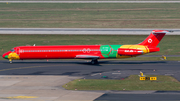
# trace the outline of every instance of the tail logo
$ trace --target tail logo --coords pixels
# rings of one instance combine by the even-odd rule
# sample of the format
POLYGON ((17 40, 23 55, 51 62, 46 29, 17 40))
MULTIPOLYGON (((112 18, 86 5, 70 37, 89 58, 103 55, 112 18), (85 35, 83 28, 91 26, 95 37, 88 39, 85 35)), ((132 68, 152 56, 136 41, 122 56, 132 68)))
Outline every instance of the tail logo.
POLYGON ((148 43, 152 43, 152 39, 148 39, 148 43))

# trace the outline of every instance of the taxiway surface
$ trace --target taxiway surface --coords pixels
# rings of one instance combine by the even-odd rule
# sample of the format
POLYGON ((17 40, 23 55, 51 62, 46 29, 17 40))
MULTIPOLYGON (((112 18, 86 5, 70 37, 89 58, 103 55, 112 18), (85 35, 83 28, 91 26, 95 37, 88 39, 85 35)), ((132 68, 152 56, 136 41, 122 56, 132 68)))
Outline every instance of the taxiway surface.
MULTIPOLYGON (((40 100, 44 101, 73 100, 93 100, 97 101, 100 100, 115 101, 124 100, 135 101, 139 101, 139 99, 144 100, 151 101, 157 99, 160 101, 164 101, 165 99, 173 101, 174 100, 180 100, 179 95, 180 97, 180 92, 171 92, 149 91, 135 92, 129 91, 68 91, 62 88, 61 86, 74 79, 80 78, 91 79, 120 79, 128 77, 130 75, 139 75, 140 70, 147 75, 151 74, 152 75, 170 75, 174 77, 180 81, 180 61, 125 61, 115 60, 109 61, 104 60, 100 61, 98 65, 91 65, 90 61, 84 60, 58 60, 56 61, 52 60, 48 61, 42 60, 34 61, 14 61, 12 65, 6 60, 0 62, 0 77, 1 81, 0 86, 0 100, 5 96, 9 95, 10 96, 20 95, 24 94, 25 95, 38 96, 39 98, 33 101, 40 100), (102 78, 102 76, 108 76, 108 78, 102 78)), ((22 101, 21 99, 17 101, 22 101)))
POLYGON ((95 65, 91 65, 91 62, 88 60, 58 60, 60 61, 51 60, 47 62, 46 60, 33 61, 23 60, 24 61, 20 60, 15 61, 11 64, 7 61, 9 60, 3 60, 5 61, 0 61, 0 75, 60 75, 77 76, 81 76, 89 78, 95 78, 93 79, 100 78, 96 76, 100 73, 107 75, 113 79, 121 79, 119 78, 113 78, 117 74, 114 72, 120 72, 119 77, 126 77, 130 75, 138 75, 140 71, 144 72, 145 74, 164 75, 171 75, 173 76, 180 81, 180 61, 130 61, 110 60, 103 60, 99 61, 99 64, 95 65))
MULTIPOLYGON (((68 35, 66 34, 71 35, 87 35, 85 34, 92 35, 149 35, 152 30, 156 30, 154 29, 147 29, 131 28, 133 29, 127 28, 0 28, 0 34, 60 34, 64 35, 62 34, 68 35)), ((157 29, 160 30, 166 30, 175 31, 172 33, 167 33, 167 35, 180 35, 180 29, 157 29)))

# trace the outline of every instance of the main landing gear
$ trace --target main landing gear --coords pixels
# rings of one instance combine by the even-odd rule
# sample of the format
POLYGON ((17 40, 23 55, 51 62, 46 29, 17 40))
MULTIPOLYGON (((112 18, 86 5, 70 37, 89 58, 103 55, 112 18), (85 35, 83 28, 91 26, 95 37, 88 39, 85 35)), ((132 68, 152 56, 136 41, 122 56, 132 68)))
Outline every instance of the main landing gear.
POLYGON ((96 59, 92 59, 91 64, 94 64, 92 65, 97 64, 98 64, 98 60, 96 59))

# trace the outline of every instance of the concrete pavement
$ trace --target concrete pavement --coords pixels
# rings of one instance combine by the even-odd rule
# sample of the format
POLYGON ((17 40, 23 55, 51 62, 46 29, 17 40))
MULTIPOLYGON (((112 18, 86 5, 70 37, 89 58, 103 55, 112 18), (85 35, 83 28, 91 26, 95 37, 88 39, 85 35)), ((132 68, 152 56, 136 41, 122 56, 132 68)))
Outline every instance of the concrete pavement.
POLYGON ((102 92, 94 92, 80 91, 76 91, 66 90, 61 86, 75 79, 81 78, 82 77, 78 77, 72 76, 74 77, 66 76, 56 76, 48 75, 44 76, 30 75, 32 76, 26 75, 27 76, 21 75, 1 75, 0 78, 0 101, 8 101, 14 99, 12 100, 19 101, 62 101, 92 101, 97 98, 103 94, 102 92))
POLYGON ((146 75, 170 75, 174 77, 180 81, 180 77, 179 70, 180 61, 122 61, 118 60, 114 61, 109 61, 103 60, 98 62, 100 63, 96 65, 91 65, 90 61, 80 60, 62 60, 58 61, 52 60, 48 61, 48 62, 44 60, 40 61, 40 60, 36 61, 32 60, 32 61, 28 60, 22 61, 15 61, 11 64, 9 64, 8 60, 5 60, 0 62, 0 101, 11 101, 9 100, 18 101, 77 101, 94 101, 92 100, 99 101, 105 100, 114 101, 124 100, 133 101, 139 101, 139 99, 152 101, 158 99, 160 101, 164 101, 166 97, 166 99, 174 101, 180 100, 179 98, 180 92, 178 91, 175 92, 171 91, 169 92, 163 91, 84 91, 66 90, 61 86, 72 80, 81 78, 90 79, 105 79, 107 78, 101 78, 102 75, 105 75, 109 77, 108 79, 119 79, 124 78, 130 75, 138 75, 140 70, 146 75))
POLYGON ((67 35, 65 34, 72 35, 84 35, 88 34, 89 35, 149 35, 152 31, 153 30, 169 30, 174 31, 173 33, 169 33, 166 35, 180 35, 180 29, 154 29, 156 28, 152 29, 142 29, 136 28, 132 29, 124 28, 0 28, 0 34, 62 34, 63 36, 63 34, 67 35))

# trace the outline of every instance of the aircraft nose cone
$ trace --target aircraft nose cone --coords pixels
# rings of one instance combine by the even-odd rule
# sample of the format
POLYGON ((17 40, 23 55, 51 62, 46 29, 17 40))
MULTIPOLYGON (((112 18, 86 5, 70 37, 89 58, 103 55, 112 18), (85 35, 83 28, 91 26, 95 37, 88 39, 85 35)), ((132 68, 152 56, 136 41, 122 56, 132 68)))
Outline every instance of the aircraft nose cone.
POLYGON ((2 56, 4 59, 5 55, 5 54, 3 54, 2 56))
POLYGON ((5 58, 6 54, 3 54, 2 57, 5 58))
POLYGON ((8 59, 9 52, 5 53, 2 55, 3 58, 8 59))

